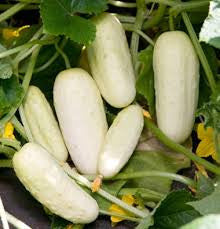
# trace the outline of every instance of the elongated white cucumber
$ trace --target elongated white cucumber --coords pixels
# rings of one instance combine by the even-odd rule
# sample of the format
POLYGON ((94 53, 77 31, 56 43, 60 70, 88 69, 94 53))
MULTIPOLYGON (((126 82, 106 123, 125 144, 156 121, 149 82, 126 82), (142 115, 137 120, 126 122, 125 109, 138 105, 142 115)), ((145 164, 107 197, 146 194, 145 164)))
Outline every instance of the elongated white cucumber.
POLYGON ((156 101, 156 111, 158 126, 165 134, 177 143, 182 143, 188 138, 191 133, 194 123, 198 99, 199 75, 199 61, 193 46, 187 34, 180 31, 164 32, 157 40, 154 48, 153 61, 155 83, 156 101))
POLYGON ((74 223, 89 223, 93 221, 97 218, 99 210, 96 201, 91 197, 66 174, 62 168, 48 152, 41 146, 35 143, 28 143, 23 146, 21 150, 14 155, 13 160, 13 165, 17 176, 26 188, 39 202, 45 206, 52 212, 74 223))
POLYGON ((103 13, 103 14, 93 19, 96 26, 97 31, 95 40, 87 49, 88 55, 88 59, 92 74, 97 84, 102 95, 107 102, 114 107, 121 108, 129 105, 134 99, 136 93, 135 86, 135 77, 130 54, 124 30, 122 26, 116 17, 108 13, 103 13))
POLYGON ((99 155, 104 139, 104 137, 107 131, 107 123, 102 99, 98 89, 92 77, 85 71, 78 68, 63 71, 57 76, 54 87, 54 104, 60 125, 68 150, 75 165, 79 171, 85 174, 97 174, 97 166, 99 155))
POLYGON ((142 109, 137 105, 131 105, 122 110, 117 116, 113 122, 107 133, 100 156, 99 163, 99 173, 105 177, 108 178, 112 177, 118 173, 121 169, 127 162, 132 154, 137 144, 143 128, 144 122, 143 118, 142 109))
POLYGON ((30 86, 24 102, 24 110, 28 124, 34 139, 37 143, 41 145, 49 152, 59 161, 66 161, 68 154, 61 132, 52 110, 49 104, 44 95, 40 90, 40 89, 34 86, 30 86))

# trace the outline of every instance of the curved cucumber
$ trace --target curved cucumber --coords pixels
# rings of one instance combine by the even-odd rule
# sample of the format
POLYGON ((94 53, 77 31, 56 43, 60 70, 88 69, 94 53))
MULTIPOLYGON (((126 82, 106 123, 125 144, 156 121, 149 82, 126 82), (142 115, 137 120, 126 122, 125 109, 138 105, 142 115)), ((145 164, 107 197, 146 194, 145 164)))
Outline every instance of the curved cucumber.
POLYGON ((194 123, 198 99, 199 75, 199 61, 193 46, 188 36, 184 32, 178 31, 174 31, 170 32, 166 32, 161 35, 156 42, 154 49, 153 60, 153 64, 155 76, 156 108, 157 121, 160 129, 171 139, 178 143, 182 143, 188 138, 191 133, 194 123))
POLYGON ((94 81, 87 72, 78 68, 63 71, 57 76, 54 87, 54 103, 59 122, 64 138, 66 144, 72 159, 79 171, 85 174, 97 174, 97 163, 99 155, 104 139, 104 137, 107 131, 107 123, 102 99, 98 89, 94 81))
POLYGON ((28 191, 42 204, 47 207, 50 211, 59 216, 74 223, 89 223, 93 221, 97 218, 99 210, 96 201, 91 197, 66 174, 60 166, 48 152, 43 148, 41 146, 34 143, 28 143, 23 146, 21 150, 14 155, 13 160, 13 164, 16 174, 28 191))
POLYGON ((88 55, 88 59, 92 74, 97 84, 102 95, 107 102, 114 107, 121 108, 129 105, 134 99, 136 93, 135 86, 135 77, 130 54, 124 30, 122 26, 116 17, 110 14, 105 13, 93 19, 97 29, 95 41, 87 48, 88 55))
POLYGON ((113 122, 113 123, 109 129, 105 138, 99 161, 99 173, 105 177, 108 178, 112 177, 118 173, 121 169, 127 162, 132 154, 137 144, 143 128, 144 122, 143 118, 142 109, 137 105, 130 105, 119 113, 113 122))
POLYGON ((56 120, 52 110, 49 104, 44 95, 40 90, 40 89, 34 86, 30 86, 24 102, 24 110, 26 117, 28 123, 32 134, 34 139, 37 143, 41 145, 49 152, 59 161, 66 161, 68 154, 65 144, 56 120))

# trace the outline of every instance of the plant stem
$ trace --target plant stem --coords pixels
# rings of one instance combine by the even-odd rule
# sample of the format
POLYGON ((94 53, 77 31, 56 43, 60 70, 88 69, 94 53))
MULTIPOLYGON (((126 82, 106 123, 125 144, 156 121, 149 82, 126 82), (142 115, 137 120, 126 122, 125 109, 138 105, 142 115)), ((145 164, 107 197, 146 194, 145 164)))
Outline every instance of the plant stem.
POLYGON ((8 158, 12 158, 15 152, 15 150, 14 149, 7 146, 1 145, 0 146, 0 153, 2 153, 8 158))
MULTIPOLYGON (((18 54, 16 56, 13 60, 13 64, 15 69, 17 69, 20 61, 24 59, 28 56, 34 51, 35 47, 38 47, 38 45, 34 45, 33 47, 29 49, 25 49, 23 50, 18 54)), ((42 34, 43 30, 43 27, 40 27, 29 41, 30 42, 40 38, 42 34)), ((18 70, 17 71, 18 73, 18 70)))
POLYGON ((14 0, 16 1, 28 3, 33 3, 40 4, 41 2, 41 0, 14 0))
POLYGON ((135 17, 131 16, 127 16, 118 14, 112 14, 115 16, 121 21, 119 22, 126 23, 133 23, 131 24, 135 23, 135 17))
MULTIPOLYGON (((127 204, 121 200, 105 191, 103 189, 99 189, 99 191, 97 191, 97 193, 106 199, 116 204, 127 211, 132 213, 137 216, 143 218, 147 217, 149 214, 149 212, 145 212, 138 209, 134 207, 127 204)), ((74 170, 73 171, 67 163, 66 162, 63 166, 64 171, 71 177, 79 183, 84 186, 85 186, 90 189, 92 188, 92 183, 83 176, 79 174, 74 170)))
POLYGON ((18 133, 26 140, 28 140, 27 136, 25 132, 25 130, 21 123, 20 123, 16 117, 17 116, 13 116, 11 120, 12 123, 18 133))
POLYGON ((217 166, 209 162, 204 159, 199 157, 186 148, 179 144, 174 142, 163 133, 152 121, 147 118, 144 118, 145 127, 149 129, 164 145, 171 149, 175 151, 183 154, 193 161, 204 166, 206 169, 216 174, 220 175, 220 167, 217 166))
POLYGON ((100 209, 99 208, 99 213, 103 215, 113 216, 123 218, 121 219, 128 220, 134 222, 139 222, 142 220, 139 218, 137 218, 125 215, 114 213, 116 212, 111 212, 100 209))
POLYGON ((29 127, 29 125, 27 121, 23 107, 22 103, 19 108, 19 112, 22 122, 24 126, 25 131, 29 142, 34 142, 34 140, 33 136, 29 127))
POLYGON ((140 30, 135 30, 134 26, 131 26, 127 24, 124 24, 123 26, 125 30, 135 32, 141 36, 143 38, 150 44, 153 46, 155 45, 154 41, 147 35, 143 32, 140 30))
POLYGON ((170 9, 170 13, 176 16, 176 14, 177 16, 180 12, 189 10, 197 8, 204 6, 208 6, 210 2, 210 0, 206 0, 200 1, 196 0, 198 1, 186 2, 185 2, 177 4, 170 9))
POLYGON ((31 227, 30 227, 18 219, 12 215, 10 213, 6 212, 6 216, 9 223, 13 225, 15 228, 22 229, 31 229, 31 227))
POLYGON ((33 47, 32 46, 37 44, 42 45, 46 45, 53 44, 55 41, 55 39, 49 39, 47 40, 36 40, 29 42, 25 44, 11 49, 0 53, 0 59, 11 55, 21 51, 27 48, 33 47))
POLYGON ((0 214, 2 223, 3 229, 9 229, 9 225, 7 219, 6 214, 3 203, 1 197, 0 198, 0 214))
MULTIPOLYGON (((46 63, 39 67, 34 70, 34 73, 36 73, 44 70, 50 66, 59 56, 59 52, 56 52, 46 63)), ((61 44, 60 47, 60 49, 63 49, 65 46, 67 42, 67 39, 64 39, 61 44)))
MULTIPOLYGON (((136 20, 134 24, 134 29, 137 30, 141 30, 143 22, 144 22, 144 17, 146 9, 145 4, 145 0, 137 0, 137 9, 136 20)), ((139 34, 138 34, 135 32, 132 33, 130 49, 133 63, 133 65, 136 73, 136 65, 138 57, 139 38, 139 34)))
POLYGON ((16 149, 16 150, 20 150, 21 146, 20 142, 14 139, 4 138, 0 138, 0 143, 2 143, 4 145, 12 147, 16 149))
POLYGON ((17 105, 12 108, 8 113, 8 114, 3 117, 0 121, 0 129, 4 127, 7 122, 12 118, 17 110, 21 104, 24 97, 27 91, 32 75, 36 62, 41 46, 40 46, 35 50, 34 50, 30 59, 26 73, 24 77, 23 84, 22 84, 24 91, 22 98, 20 100, 17 105))
POLYGON ((136 172, 127 174, 125 173, 120 173, 111 179, 114 180, 123 180, 139 178, 146 177, 162 177, 177 181, 183 183, 187 185, 195 188, 196 186, 196 185, 195 181, 187 177, 183 176, 173 173, 166 172, 160 171, 147 171, 143 172, 136 172))
MULTIPOLYGON (((14 4, 0 4, 0 11, 4 11, 14 6, 14 4)), ((39 9, 39 6, 37 5, 27 5, 21 10, 32 10, 39 9)))
POLYGON ((176 6, 174 5, 178 4, 178 2, 173 0, 146 0, 147 2, 148 4, 148 2, 152 3, 156 3, 163 4, 169 6, 176 6))
POLYGON ((164 194, 162 194, 158 192, 148 189, 144 188, 143 188, 123 188, 119 191, 118 195, 120 196, 127 195, 134 195, 138 193, 142 193, 140 194, 143 199, 146 199, 150 201, 154 201, 158 202, 159 201, 163 198, 164 198, 164 194))
POLYGON ((11 159, 0 159, 0 168, 13 168, 12 161, 11 159))
POLYGON ((213 93, 217 92, 216 91, 216 84, 214 76, 207 59, 202 48, 200 43, 195 32, 188 16, 186 12, 182 12, 182 17, 187 29, 190 36, 193 44, 198 55, 204 70, 206 74, 206 76, 208 80, 210 87, 213 93))
POLYGON ((68 57, 64 51, 59 47, 57 43, 55 43, 55 47, 57 51, 62 57, 64 60, 66 66, 66 70, 67 69, 71 68, 71 65, 68 57))
POLYGON ((110 4, 117 7, 128 8, 136 8, 137 4, 136 3, 124 2, 116 0, 108 0, 108 4, 110 4))
POLYGON ((0 15, 0 22, 1 22, 7 19, 19 11, 26 6, 27 6, 28 3, 18 3, 14 5, 9 9, 1 14, 0 15))
POLYGON ((157 10, 155 15, 150 19, 144 22, 142 28, 144 30, 146 30, 155 26, 158 25, 158 24, 162 19, 163 18, 166 11, 166 5, 162 4, 160 4, 158 10, 157 10))
POLYGON ((170 31, 174 31, 175 29, 174 23, 173 16, 170 12, 169 14, 169 25, 170 31))

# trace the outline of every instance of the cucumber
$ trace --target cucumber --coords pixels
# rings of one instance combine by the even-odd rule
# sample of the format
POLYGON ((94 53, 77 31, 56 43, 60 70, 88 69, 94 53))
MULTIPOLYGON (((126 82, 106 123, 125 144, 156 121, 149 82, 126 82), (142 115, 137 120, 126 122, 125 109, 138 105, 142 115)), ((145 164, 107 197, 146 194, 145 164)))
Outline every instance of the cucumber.
POLYGON ((54 86, 54 104, 60 125, 64 138, 66 144, 72 159, 75 165, 80 172, 84 174, 97 174, 97 166, 99 155, 104 139, 104 137, 107 131, 107 123, 102 99, 99 91, 94 81, 87 72, 79 68, 71 69, 60 72, 56 79, 54 86))
POLYGON ((128 106, 134 100, 136 92, 135 87, 135 77, 130 54, 124 30, 122 26, 116 17, 108 13, 103 13, 103 14, 94 18, 93 21, 95 23, 97 31, 95 41, 91 45, 87 47, 88 60, 91 71, 94 78, 104 99, 112 106, 118 108, 122 108, 128 106))
POLYGON ((115 176, 127 162, 131 156, 137 144, 142 131, 144 125, 144 121, 141 107, 137 105, 131 105, 126 108, 119 112, 119 113, 113 122, 107 133, 100 156, 99 163, 99 172, 103 177, 108 178, 115 176))
POLYGON ((49 152, 59 161, 66 161, 68 154, 65 144, 56 120, 52 110, 49 104, 44 95, 40 90, 40 89, 34 86, 30 86, 25 99, 24 104, 24 110, 26 118, 35 142, 41 145, 49 152))
POLYGON ((194 123, 198 100, 199 80, 199 61, 190 39, 186 33, 179 31, 172 31, 170 32, 166 32, 159 36, 154 47, 153 63, 155 83, 156 103, 156 113, 158 126, 169 138, 178 143, 183 143, 188 138, 191 133, 194 123))
POLYGON ((15 153, 13 160, 13 166, 17 176, 22 183, 26 188, 38 201, 49 209, 53 213, 61 217, 74 223, 81 223, 83 224, 92 222, 97 218, 99 210, 96 201, 71 179, 64 171, 58 163, 43 147, 35 143, 26 143, 19 152, 15 153))

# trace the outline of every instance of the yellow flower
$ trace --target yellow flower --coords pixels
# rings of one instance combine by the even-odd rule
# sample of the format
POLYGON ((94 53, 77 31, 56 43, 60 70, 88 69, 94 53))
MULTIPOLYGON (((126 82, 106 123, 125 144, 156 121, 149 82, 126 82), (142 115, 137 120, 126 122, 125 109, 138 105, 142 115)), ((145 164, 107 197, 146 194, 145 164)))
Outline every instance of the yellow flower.
POLYGON ((143 109, 142 108, 143 114, 144 116, 150 119, 151 119, 151 115, 150 114, 147 110, 143 109))
POLYGON ((209 127, 208 126, 205 130, 204 124, 200 123, 198 126, 197 131, 198 137, 201 141, 198 146, 196 150, 196 154, 201 157, 206 157, 213 156, 211 157, 215 160, 217 160, 217 156, 216 152, 215 147, 213 136, 214 136, 214 132, 213 128, 209 127))
POLYGON ((2 31, 2 35, 5 40, 8 40, 13 38, 18 37, 20 36, 20 32, 25 29, 30 27, 30 25, 27 25, 23 26, 17 29, 8 28, 4 28, 2 31))
POLYGON ((11 122, 8 122, 5 126, 3 135, 1 136, 4 138, 15 139, 15 137, 13 133, 14 133, 14 127, 11 122))
MULTIPOLYGON (((117 205, 116 204, 112 204, 109 209, 110 212, 115 213, 126 216, 127 214, 127 216, 131 216, 131 213, 129 213, 117 205)), ((135 200, 133 196, 131 195, 123 195, 122 197, 122 201, 128 204, 129 205, 133 205, 135 202, 135 200)), ((111 216, 111 220, 113 224, 114 225, 119 222, 123 221, 124 219, 119 217, 113 216, 111 216)))

